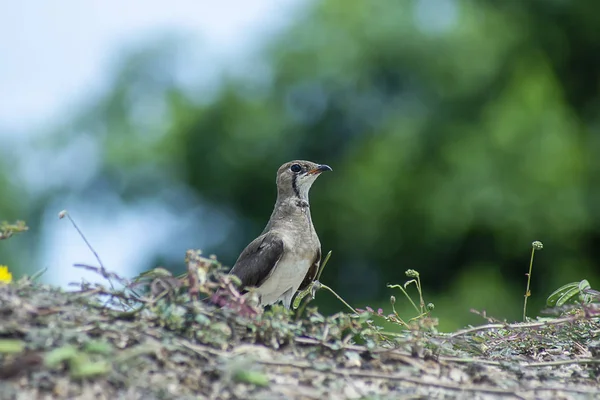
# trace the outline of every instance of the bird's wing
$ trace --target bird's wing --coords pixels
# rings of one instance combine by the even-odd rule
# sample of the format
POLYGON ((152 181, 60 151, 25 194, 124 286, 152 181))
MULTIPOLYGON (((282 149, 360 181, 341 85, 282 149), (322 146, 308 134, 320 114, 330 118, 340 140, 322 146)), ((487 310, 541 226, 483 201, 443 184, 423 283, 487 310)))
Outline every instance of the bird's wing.
POLYGON ((284 248, 283 239, 274 233, 270 232, 262 235, 254 240, 243 250, 230 273, 234 274, 242 281, 242 287, 258 287, 265 281, 272 272, 283 255, 284 248))
POLYGON ((312 283, 316 278, 319 269, 321 257, 321 249, 319 248, 316 253, 313 262, 310 267, 301 284, 298 289, 298 291, 302 291, 312 283))

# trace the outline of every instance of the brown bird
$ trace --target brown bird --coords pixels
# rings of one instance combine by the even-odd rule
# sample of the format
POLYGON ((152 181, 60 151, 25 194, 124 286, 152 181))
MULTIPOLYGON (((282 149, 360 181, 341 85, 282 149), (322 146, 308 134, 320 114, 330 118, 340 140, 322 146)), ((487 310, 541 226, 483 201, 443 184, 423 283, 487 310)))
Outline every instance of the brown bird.
POLYGON ((319 175, 325 171, 333 171, 329 166, 298 160, 283 164, 277 171, 277 199, 269 221, 261 234, 246 247, 240 255, 230 273, 240 278, 243 287, 255 287, 260 300, 260 305, 267 305, 282 301, 286 309, 290 308, 292 299, 297 291, 305 289, 316 277, 321 259, 321 245, 312 222, 309 204, 309 190, 319 175))

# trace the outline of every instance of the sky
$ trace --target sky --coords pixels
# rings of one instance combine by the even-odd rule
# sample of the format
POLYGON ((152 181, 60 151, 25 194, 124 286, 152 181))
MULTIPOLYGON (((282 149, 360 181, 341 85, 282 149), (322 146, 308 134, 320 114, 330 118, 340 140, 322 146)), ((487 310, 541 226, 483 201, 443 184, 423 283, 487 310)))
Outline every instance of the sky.
POLYGON ((160 0, 61 0, 55 1, 25 0, 15 1, 1 0, 0 6, 0 134, 29 130, 33 127, 48 123, 65 111, 68 106, 85 97, 91 89, 99 89, 108 77, 114 59, 124 47, 167 32, 179 32, 197 37, 200 43, 222 59, 251 51, 267 30, 285 22, 289 17, 290 7, 301 0, 223 0, 218 2, 206 0, 178 0, 165 2, 160 0))
MULTIPOLYGON (((217 65, 235 64, 231 60, 250 55, 266 37, 290 20, 294 7, 306 0, 223 0, 219 2, 203 0, 127 0, 59 0, 55 1, 25 0, 15 1, 1 0, 0 6, 0 151, 13 147, 27 153, 27 143, 39 133, 52 131, 46 127, 58 124, 71 108, 105 87, 123 50, 170 33, 181 34, 213 56, 217 65)), ((48 209, 39 226, 30 227, 42 231, 42 240, 38 266, 50 269, 44 276, 46 282, 66 287, 68 283, 80 280, 97 281, 95 274, 72 268, 75 263, 99 264, 92 253, 67 219, 58 220, 58 213, 66 207, 101 258, 106 267, 127 276, 150 260, 144 259, 145 249, 158 247, 174 231, 193 232, 187 221, 222 217, 202 215, 202 208, 189 211, 187 215, 179 215, 160 206, 158 202, 128 208, 119 199, 107 194, 107 198, 84 202, 66 197, 48 209)), ((39 171, 24 166, 21 172, 23 185, 37 186, 44 173, 58 173, 74 163, 69 154, 85 152, 87 140, 83 137, 81 147, 61 155, 44 155, 52 164, 39 171)), ((207 245, 218 237, 203 237, 200 231, 190 235, 207 245)), ((197 248, 198 244, 183 241, 182 246, 197 248)), ((219 224, 227 226, 225 218, 219 224)))

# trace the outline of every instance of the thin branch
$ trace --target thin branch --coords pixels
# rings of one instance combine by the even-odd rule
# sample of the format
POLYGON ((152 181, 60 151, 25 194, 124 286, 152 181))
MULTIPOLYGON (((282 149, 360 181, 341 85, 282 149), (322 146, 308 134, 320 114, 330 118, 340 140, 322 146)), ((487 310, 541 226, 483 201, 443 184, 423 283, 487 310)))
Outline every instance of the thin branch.
MULTIPOLYGON (((456 385, 448 383, 429 381, 402 374, 382 374, 366 371, 358 371, 347 369, 333 368, 327 371, 319 370, 324 373, 330 373, 338 376, 362 378, 386 380, 390 381, 397 380, 412 383, 417 385, 435 387, 456 391, 480 392, 483 393, 500 394, 514 397, 520 399, 525 399, 513 391, 490 387, 483 386, 479 387, 460 385, 456 385)), ((317 369, 312 363, 304 362, 284 362, 268 360, 255 360, 259 363, 266 365, 285 367, 289 367, 301 369, 317 369)))
POLYGON ((587 358, 585 359, 579 359, 563 360, 544 362, 537 362, 531 363, 521 364, 521 366, 526 367, 540 367, 555 366, 575 364, 600 364, 600 359, 593 359, 587 358))
POLYGON ((461 330, 448 335, 447 338, 453 338, 471 333, 488 330, 497 329, 524 329, 535 328, 573 322, 586 319, 586 316, 576 316, 572 317, 567 317, 541 322, 524 323, 502 324, 489 324, 461 330))
MULTIPOLYGON (((103 273, 106 274, 106 270, 99 256, 99 255, 87 239, 86 237, 80 229, 67 211, 66 210, 59 213, 59 218, 66 216, 71 223, 77 231, 95 257, 99 264, 103 273)), ((111 288, 114 289, 114 287, 112 287, 112 283, 109 278, 109 282, 111 283, 111 288)))
MULTIPOLYGON (((311 345, 322 346, 331 349, 339 351, 340 347, 315 339, 306 337, 296 337, 294 339, 295 343, 306 345, 311 345)), ((341 349, 350 350, 360 352, 368 351, 368 349, 364 346, 349 344, 342 344, 341 349)))
POLYGON ((470 386, 431 381, 400 374, 383 374, 366 371, 359 371, 339 368, 335 368, 325 371, 320 368, 316 368, 313 363, 303 362, 289 362, 266 360, 256 360, 256 362, 267 365, 286 367, 291 367, 301 369, 311 369, 318 370, 324 373, 328 372, 338 376, 388 380, 398 380, 411 383, 418 385, 442 388, 447 390, 499 394, 509 396, 520 399, 526 399, 517 392, 557 391, 582 394, 597 394, 599 390, 593 389, 588 389, 561 387, 522 387, 515 391, 486 386, 470 386))

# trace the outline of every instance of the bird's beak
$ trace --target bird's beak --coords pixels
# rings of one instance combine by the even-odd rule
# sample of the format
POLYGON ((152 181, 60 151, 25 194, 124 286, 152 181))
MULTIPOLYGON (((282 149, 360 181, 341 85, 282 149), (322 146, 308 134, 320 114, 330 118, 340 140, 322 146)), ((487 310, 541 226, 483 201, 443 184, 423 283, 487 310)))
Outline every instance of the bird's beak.
POLYGON ((325 171, 332 171, 332 168, 327 165, 318 165, 317 167, 313 169, 308 171, 307 174, 310 175, 315 174, 319 174, 325 171))

